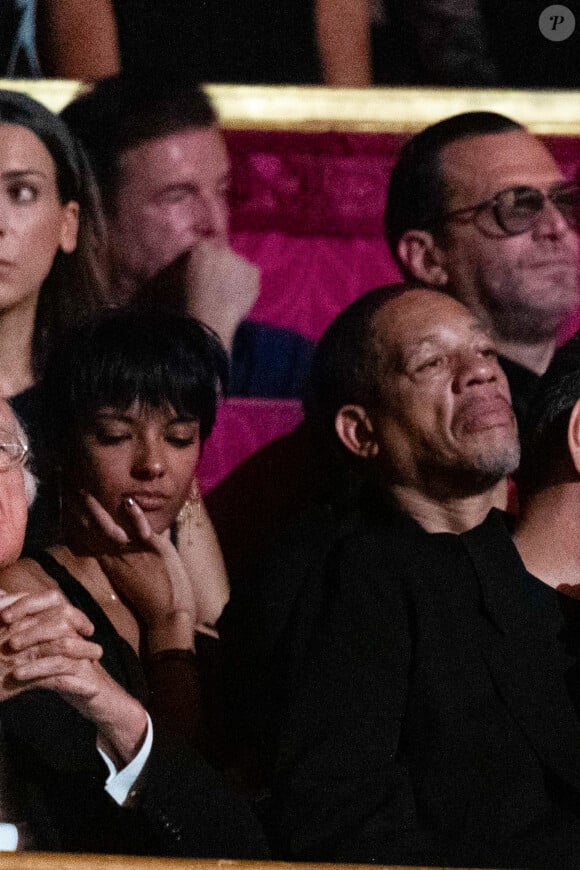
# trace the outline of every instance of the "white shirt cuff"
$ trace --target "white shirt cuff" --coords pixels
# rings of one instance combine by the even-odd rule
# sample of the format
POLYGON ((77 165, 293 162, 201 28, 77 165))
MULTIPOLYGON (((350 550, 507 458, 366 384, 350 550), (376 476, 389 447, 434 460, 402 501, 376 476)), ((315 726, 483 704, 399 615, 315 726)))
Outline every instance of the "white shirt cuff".
POLYGON ((125 805, 129 799, 136 797, 138 780, 144 769, 152 749, 153 739, 153 725, 150 717, 147 713, 147 727, 143 745, 133 760, 124 768, 118 771, 114 763, 104 750, 97 745, 97 749, 108 769, 109 774, 105 783, 105 789, 117 804, 121 806, 125 805))
POLYGON ((6 851, 13 852, 17 850, 19 837, 17 827, 15 824, 2 822, 4 823, 0 823, 0 851, 6 851))

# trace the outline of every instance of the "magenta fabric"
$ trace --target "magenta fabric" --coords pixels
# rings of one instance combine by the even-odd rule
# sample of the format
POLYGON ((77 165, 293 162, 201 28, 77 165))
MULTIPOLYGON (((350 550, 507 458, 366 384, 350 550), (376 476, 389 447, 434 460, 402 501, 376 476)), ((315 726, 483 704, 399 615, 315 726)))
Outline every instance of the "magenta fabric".
MULTIPOLYGON (((364 292, 383 283, 399 280, 399 272, 389 253, 383 237, 383 215, 389 174, 405 137, 391 134, 313 134, 289 132, 229 131, 227 137, 233 166, 232 237, 236 250, 263 269, 261 294, 251 314, 254 319, 295 329, 316 340, 340 310, 364 292)), ((572 178, 580 161, 580 139, 552 137, 545 139, 566 175, 572 178)), ((565 337, 580 326, 580 317, 575 315, 565 329, 565 337)))
POLYGON ((300 402, 292 400, 230 398, 224 401, 218 410, 215 427, 205 444, 202 456, 198 467, 198 481, 202 492, 208 492, 216 486, 237 466, 245 459, 276 438, 293 430, 302 421, 302 411, 300 402))
POLYGON ((258 320, 295 329, 316 340, 340 310, 365 291, 386 282, 398 280, 398 271, 388 252, 382 233, 382 216, 389 172, 402 141, 401 137, 387 135, 229 131, 227 135, 233 168, 232 237, 235 249, 262 269, 261 295, 250 316, 258 320))

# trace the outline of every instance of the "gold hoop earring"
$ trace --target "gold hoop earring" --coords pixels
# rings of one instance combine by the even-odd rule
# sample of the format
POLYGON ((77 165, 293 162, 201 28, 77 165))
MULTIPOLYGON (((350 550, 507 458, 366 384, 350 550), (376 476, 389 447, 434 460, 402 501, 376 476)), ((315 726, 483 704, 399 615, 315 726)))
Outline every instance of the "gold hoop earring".
POLYGON ((196 479, 192 483, 192 487, 189 495, 178 514, 176 520, 177 525, 180 530, 187 525, 187 542, 190 546, 193 542, 192 535, 192 526, 200 527, 202 523, 202 498, 196 479))

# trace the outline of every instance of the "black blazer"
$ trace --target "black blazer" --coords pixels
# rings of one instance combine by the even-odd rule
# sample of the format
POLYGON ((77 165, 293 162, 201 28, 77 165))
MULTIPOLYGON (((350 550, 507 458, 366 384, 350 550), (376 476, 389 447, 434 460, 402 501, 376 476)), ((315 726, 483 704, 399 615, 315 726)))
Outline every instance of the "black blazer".
POLYGON ((342 543, 342 557, 326 592, 326 608, 302 667, 300 685, 295 685, 280 739, 275 776, 275 814, 283 850, 288 857, 312 860, 545 867, 577 867, 580 854, 580 727, 558 667, 556 640, 550 633, 544 613, 528 595, 524 569, 500 514, 493 512, 483 526, 463 536, 427 535, 402 516, 382 530, 375 529, 342 543))
MULTIPOLYGON (((276 752, 277 739, 286 714, 287 698, 292 695, 296 680, 300 685, 302 664, 312 638, 327 607, 326 596, 342 561, 342 543, 375 528, 384 529, 397 514, 374 487, 365 485, 363 489, 347 498, 314 504, 297 518, 243 577, 233 580, 230 598, 219 621, 221 666, 228 721, 231 727, 230 743, 244 759, 250 754, 254 767, 252 779, 259 775, 267 781, 276 752)), ((418 535, 427 535, 419 526, 412 524, 418 535)))

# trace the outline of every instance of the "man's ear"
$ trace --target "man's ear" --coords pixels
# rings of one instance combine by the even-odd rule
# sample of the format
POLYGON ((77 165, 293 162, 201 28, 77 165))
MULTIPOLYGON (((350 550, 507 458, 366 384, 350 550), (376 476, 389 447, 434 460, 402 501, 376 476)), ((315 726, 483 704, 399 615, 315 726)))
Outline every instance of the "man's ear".
POLYGON ((398 256, 406 272, 410 273, 415 279, 428 286, 443 287, 448 284, 448 274, 444 267, 444 260, 442 252, 435 242, 431 232, 422 230, 407 230, 398 242, 397 249, 398 256))
POLYGON ((575 404, 572 410, 568 426, 568 447, 571 460, 579 477, 580 477, 580 398, 575 404))
POLYGON ((356 405, 345 405, 338 411, 335 420, 335 429, 339 438, 348 450, 358 457, 366 459, 377 455, 378 447, 371 420, 363 407, 356 405))

